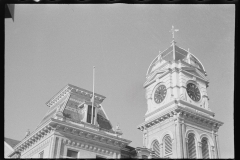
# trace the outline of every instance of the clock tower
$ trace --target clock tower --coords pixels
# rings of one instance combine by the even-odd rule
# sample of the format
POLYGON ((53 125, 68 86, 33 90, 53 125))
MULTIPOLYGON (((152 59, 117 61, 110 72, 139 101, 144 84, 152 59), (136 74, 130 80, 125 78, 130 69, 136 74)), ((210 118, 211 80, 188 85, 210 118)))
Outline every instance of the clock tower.
POLYGON ((177 46, 174 40, 174 32, 179 31, 172 27, 173 39, 169 48, 160 53, 151 63, 147 70, 146 81, 143 86, 146 93, 147 107, 147 111, 145 115, 145 121, 137 127, 143 132, 143 148, 138 148, 138 153, 142 152, 143 155, 150 157, 154 154, 156 157, 167 158, 220 158, 219 142, 218 137, 218 129, 223 123, 215 119, 214 118, 214 114, 210 109, 208 103, 209 99, 207 93, 207 88, 209 83, 205 69, 200 60, 189 51, 177 46), (149 154, 146 153, 148 149, 149 154))

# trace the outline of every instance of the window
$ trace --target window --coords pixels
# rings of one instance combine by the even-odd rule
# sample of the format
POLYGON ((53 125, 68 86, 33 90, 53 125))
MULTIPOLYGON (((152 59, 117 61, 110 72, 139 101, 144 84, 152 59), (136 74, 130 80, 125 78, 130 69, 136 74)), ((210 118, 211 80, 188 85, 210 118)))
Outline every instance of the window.
POLYGON ((98 155, 96 155, 96 159, 108 159, 106 157, 98 155))
POLYGON ((44 151, 43 151, 39 153, 39 158, 43 158, 44 156, 44 151))
POLYGON ((195 135, 192 133, 191 132, 188 136, 188 158, 197 158, 196 155, 196 148, 195 139, 195 135))
POLYGON ((73 150, 68 149, 67 152, 67 158, 78 158, 78 152, 73 150))
POLYGON ((201 142, 202 144, 202 158, 205 159, 210 158, 209 155, 208 139, 205 137, 204 137, 201 142))
POLYGON ((92 120, 92 106, 90 105, 88 105, 87 119, 87 122, 90 123, 92 122, 92 125, 94 123, 95 113, 95 107, 93 107, 93 123, 92 120))
POLYGON ((160 146, 158 141, 157 140, 154 140, 153 144, 152 142, 152 150, 156 152, 155 153, 157 157, 160 157, 160 146))
POLYGON ((89 105, 88 107, 87 118, 87 122, 90 123, 91 123, 91 118, 92 110, 92 106, 89 105))
POLYGON ((165 137, 164 135, 163 142, 164 155, 168 155, 172 153, 172 141, 170 136, 168 135, 166 135, 165 137))

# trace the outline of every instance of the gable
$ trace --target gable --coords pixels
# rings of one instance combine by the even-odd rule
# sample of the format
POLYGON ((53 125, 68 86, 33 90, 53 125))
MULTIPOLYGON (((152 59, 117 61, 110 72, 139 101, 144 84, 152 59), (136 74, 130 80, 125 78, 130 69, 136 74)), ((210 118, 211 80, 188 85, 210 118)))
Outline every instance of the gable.
POLYGON ((163 70, 159 70, 155 72, 150 76, 149 76, 147 80, 144 84, 144 88, 145 87, 150 83, 156 79, 156 77, 161 77, 165 75, 170 71, 166 69, 163 70))
POLYGON ((194 68, 186 67, 182 67, 182 69, 186 72, 201 78, 205 80, 206 82, 207 80, 207 79, 205 75, 196 69, 194 68))

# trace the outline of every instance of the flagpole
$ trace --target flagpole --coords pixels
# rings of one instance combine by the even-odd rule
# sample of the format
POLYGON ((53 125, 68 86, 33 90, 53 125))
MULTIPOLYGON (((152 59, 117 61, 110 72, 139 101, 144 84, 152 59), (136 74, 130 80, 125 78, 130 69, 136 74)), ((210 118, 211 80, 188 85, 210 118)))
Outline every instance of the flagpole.
POLYGON ((95 73, 95 66, 93 66, 93 91, 92 104, 92 124, 94 124, 93 112, 94 108, 93 110, 94 106, 94 87, 95 73))

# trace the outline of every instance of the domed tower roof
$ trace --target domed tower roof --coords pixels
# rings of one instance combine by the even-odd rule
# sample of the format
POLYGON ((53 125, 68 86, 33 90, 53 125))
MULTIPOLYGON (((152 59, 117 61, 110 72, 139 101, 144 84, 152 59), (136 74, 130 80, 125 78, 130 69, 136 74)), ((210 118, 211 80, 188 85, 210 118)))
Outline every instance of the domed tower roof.
POLYGON ((187 63, 196 68, 203 73, 206 74, 204 67, 198 58, 189 52, 189 50, 186 50, 177 46, 175 41, 173 39, 171 46, 162 52, 160 52, 158 56, 153 59, 155 60, 153 60, 148 68, 147 72, 147 76, 155 70, 161 66, 172 61, 183 61, 187 63))

